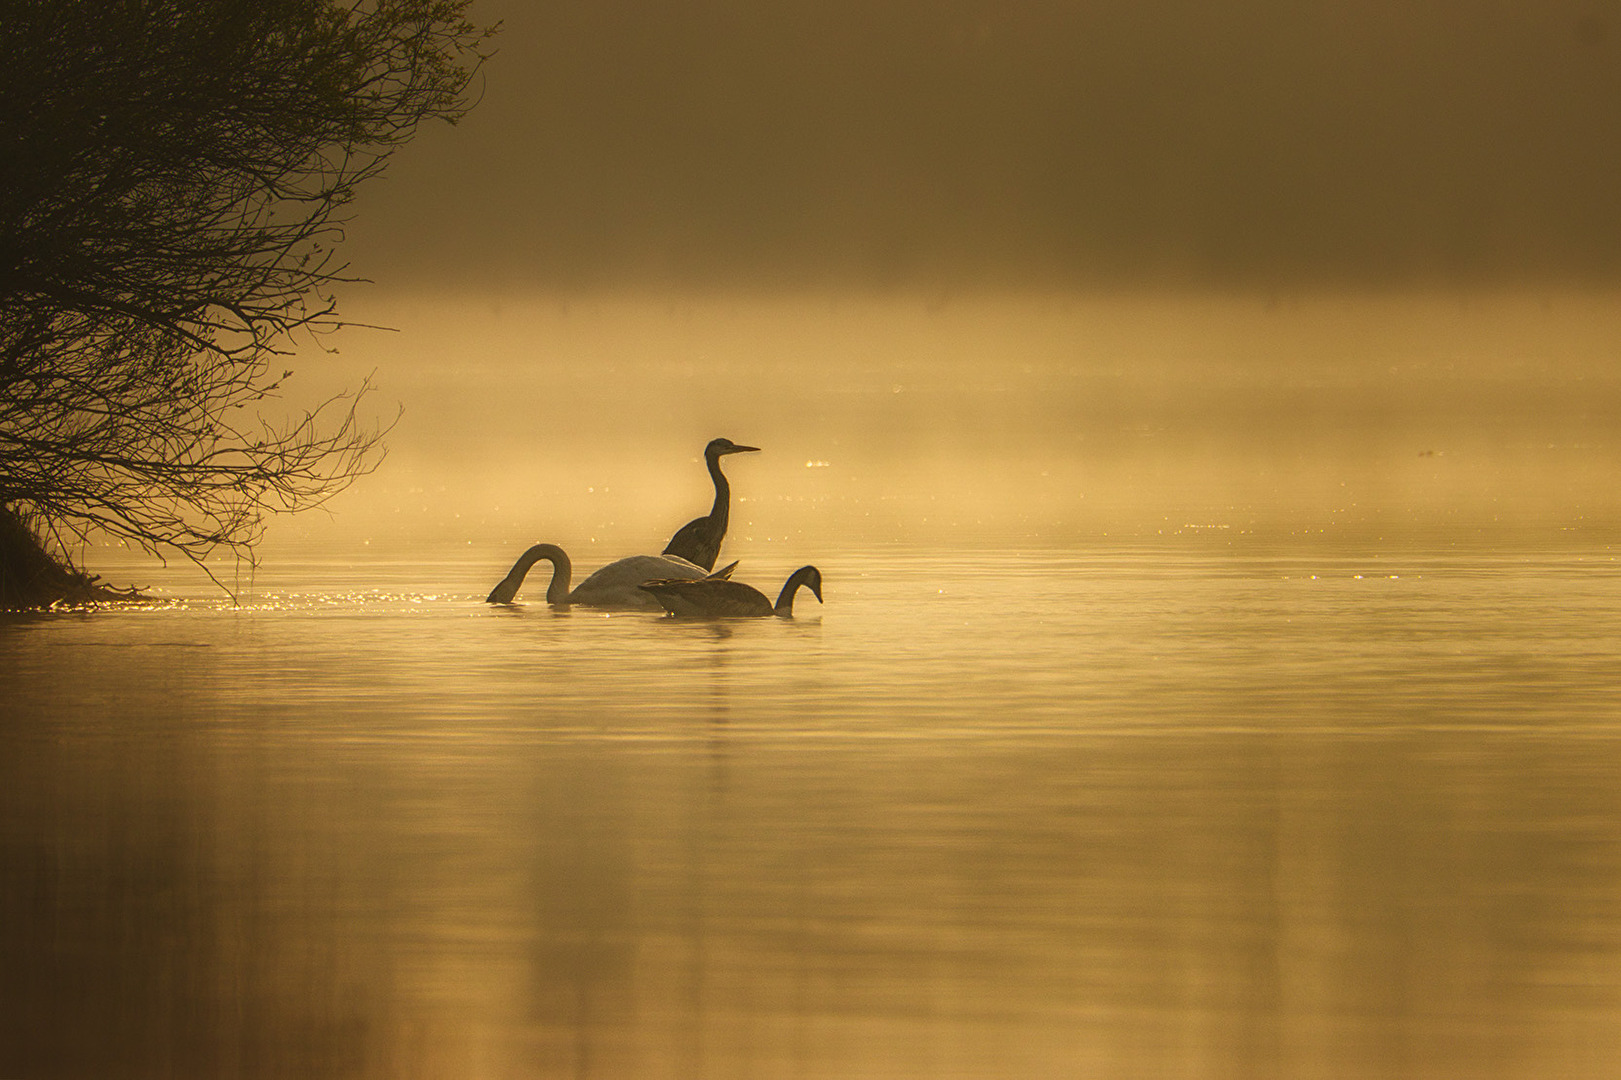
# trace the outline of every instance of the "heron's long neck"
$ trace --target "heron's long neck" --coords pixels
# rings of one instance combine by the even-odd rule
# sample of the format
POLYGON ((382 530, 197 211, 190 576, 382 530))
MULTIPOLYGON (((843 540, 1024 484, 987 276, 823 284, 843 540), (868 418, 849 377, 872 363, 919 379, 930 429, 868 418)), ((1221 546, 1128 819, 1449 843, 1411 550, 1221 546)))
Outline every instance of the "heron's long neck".
POLYGON ((708 470, 713 480, 716 492, 714 504, 709 516, 710 520, 724 530, 729 518, 729 484, 721 470, 719 455, 707 457, 708 470))

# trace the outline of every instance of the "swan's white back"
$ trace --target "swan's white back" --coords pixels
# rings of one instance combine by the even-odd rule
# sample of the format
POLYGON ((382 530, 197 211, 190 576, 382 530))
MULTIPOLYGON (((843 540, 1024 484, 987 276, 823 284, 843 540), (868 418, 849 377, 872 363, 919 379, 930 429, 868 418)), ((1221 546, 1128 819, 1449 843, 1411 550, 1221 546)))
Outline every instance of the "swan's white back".
POLYGON ((657 599, 638 588, 644 582, 662 579, 699 579, 709 574, 705 569, 678 556, 664 555, 637 555, 615 561, 594 572, 570 593, 570 604, 631 610, 659 611, 663 609, 657 599))

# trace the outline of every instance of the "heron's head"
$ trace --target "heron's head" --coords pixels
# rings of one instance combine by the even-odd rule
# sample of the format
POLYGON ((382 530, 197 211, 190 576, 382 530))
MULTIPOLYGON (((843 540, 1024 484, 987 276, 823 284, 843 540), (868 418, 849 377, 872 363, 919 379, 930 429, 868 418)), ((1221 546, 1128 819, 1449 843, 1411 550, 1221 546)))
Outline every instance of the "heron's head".
POLYGON ((711 441, 706 447, 705 456, 711 458, 716 458, 726 455, 744 452, 757 452, 760 448, 751 446, 736 444, 725 438, 718 438, 711 441))

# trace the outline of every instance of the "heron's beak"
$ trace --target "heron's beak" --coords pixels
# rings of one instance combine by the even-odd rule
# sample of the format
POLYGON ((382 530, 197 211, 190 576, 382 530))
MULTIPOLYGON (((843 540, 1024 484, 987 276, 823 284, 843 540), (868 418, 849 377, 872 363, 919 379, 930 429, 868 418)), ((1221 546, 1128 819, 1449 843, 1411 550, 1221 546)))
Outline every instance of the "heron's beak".
POLYGON ((761 448, 750 446, 735 445, 723 451, 722 454, 730 454, 742 452, 757 452, 761 448))

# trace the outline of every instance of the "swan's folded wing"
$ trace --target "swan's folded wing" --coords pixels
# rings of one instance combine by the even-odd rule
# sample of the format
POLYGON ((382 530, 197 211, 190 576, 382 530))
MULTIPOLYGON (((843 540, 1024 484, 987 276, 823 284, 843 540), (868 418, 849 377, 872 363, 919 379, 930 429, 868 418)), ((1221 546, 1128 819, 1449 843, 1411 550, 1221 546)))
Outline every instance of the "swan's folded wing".
POLYGON ((692 617, 750 617, 773 614, 772 608, 765 596, 751 586, 715 577, 693 580, 677 580, 643 583, 642 588, 655 596, 666 609, 679 616, 692 617))

